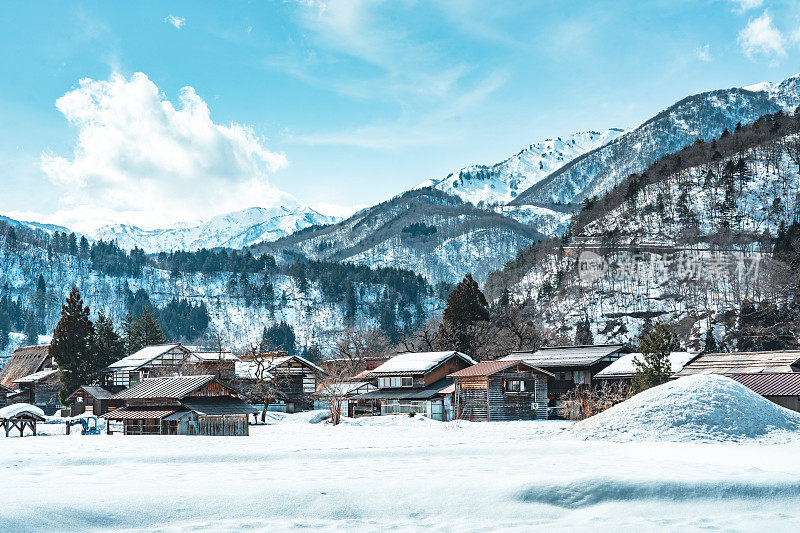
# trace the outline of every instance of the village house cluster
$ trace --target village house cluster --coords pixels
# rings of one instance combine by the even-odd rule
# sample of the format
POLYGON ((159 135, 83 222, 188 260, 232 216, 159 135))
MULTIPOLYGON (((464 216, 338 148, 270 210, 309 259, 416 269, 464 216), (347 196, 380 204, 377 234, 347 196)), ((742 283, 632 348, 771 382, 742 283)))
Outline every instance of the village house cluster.
MULTIPOLYGON (((250 424, 257 423, 266 411, 294 412, 337 405, 343 416, 421 415, 436 420, 502 421, 546 419, 559 414, 566 394, 577 389, 631 383, 635 370, 634 360, 642 356, 621 344, 546 347, 535 351, 511 353, 497 360, 475 362, 469 355, 454 351, 406 353, 353 360, 329 359, 318 365, 298 356, 275 352, 237 356, 225 349, 211 351, 175 343, 147 347, 104 368, 96 383, 83 385, 69 396, 65 406, 59 401, 60 371, 50 356, 48 344, 18 348, 0 372, 0 426, 8 433, 31 429, 47 415, 60 414, 65 417, 92 416, 105 418, 107 432, 131 435, 248 435, 250 424)), ((800 350, 696 354, 676 351, 669 355, 673 378, 701 373, 726 375, 768 399, 787 408, 800 411, 800 350)))

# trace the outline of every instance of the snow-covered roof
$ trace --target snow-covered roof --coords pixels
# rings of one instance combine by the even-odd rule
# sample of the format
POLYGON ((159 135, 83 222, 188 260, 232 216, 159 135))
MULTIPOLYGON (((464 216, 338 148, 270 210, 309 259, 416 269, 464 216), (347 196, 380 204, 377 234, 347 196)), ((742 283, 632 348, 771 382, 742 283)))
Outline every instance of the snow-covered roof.
MULTIPOLYGON (((267 379, 272 379, 270 372, 274 371, 284 364, 294 359, 324 375, 327 374, 323 369, 304 358, 296 355, 287 355, 270 358, 266 358, 264 362, 265 369, 268 373, 264 377, 267 379)), ((237 378, 248 379, 258 379, 257 373, 258 365, 255 361, 237 361, 235 367, 235 373, 237 378)))
POLYGON ((586 366, 592 365, 606 358, 614 360, 623 354, 631 351, 623 345, 619 344, 603 345, 563 346, 543 348, 535 352, 515 352, 499 359, 501 360, 520 360, 537 367, 586 366))
POLYGON ((225 361, 238 361, 241 360, 230 351, 225 351, 221 352, 217 351, 202 351, 192 350, 193 354, 203 361, 210 362, 215 362, 220 360, 225 361))
POLYGON ((58 369, 47 369, 24 376, 14 380, 14 383, 33 383, 37 382, 58 372, 58 369))
POLYGON ((314 394, 318 396, 326 396, 332 394, 336 394, 345 396, 353 393, 362 388, 376 388, 369 382, 342 382, 340 383, 335 383, 321 389, 314 394))
POLYGON ((0 419, 8 419, 23 415, 28 415, 43 420, 45 419, 45 415, 41 408, 25 403, 16 403, 0 409, 0 419))
POLYGON ((178 343, 165 344, 148 346, 108 366, 105 370, 109 371, 128 370, 136 369, 150 362, 158 357, 179 346, 184 349, 190 354, 190 351, 178 343))
POLYGON ((405 372, 414 373, 423 373, 427 372, 453 356, 459 357, 469 364, 475 364, 474 360, 465 354, 455 351, 443 351, 439 352, 413 352, 401 353, 379 366, 370 373, 375 374, 379 374, 405 372))
MULTIPOLYGON (((634 363, 634 359, 642 361, 642 354, 637 352, 624 355, 604 369, 596 374, 596 378, 622 378, 631 376, 636 370, 634 363)), ((670 352, 671 373, 678 373, 696 354, 688 352, 670 352)))

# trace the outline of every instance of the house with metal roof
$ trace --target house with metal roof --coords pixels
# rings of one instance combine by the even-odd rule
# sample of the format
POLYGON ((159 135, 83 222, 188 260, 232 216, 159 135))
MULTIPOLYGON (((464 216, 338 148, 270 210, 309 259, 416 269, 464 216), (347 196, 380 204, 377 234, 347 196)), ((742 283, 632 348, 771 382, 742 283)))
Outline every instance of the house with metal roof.
POLYGON ((501 361, 483 361, 449 375, 454 381, 454 418, 476 421, 497 421, 546 419, 548 415, 548 402, 547 385, 548 377, 553 377, 552 373, 535 367, 522 361, 505 360, 501 361))
POLYGON ((155 377, 147 378, 113 396, 112 399, 124 401, 124 406, 101 415, 108 420, 108 433, 116 432, 133 435, 247 435, 249 431, 248 416, 259 411, 237 397, 236 391, 220 381, 213 375, 194 375, 190 376, 155 377))
POLYGON ((235 387, 250 399, 252 403, 264 403, 267 395, 272 403, 268 406, 270 410, 275 410, 290 413, 311 409, 314 401, 313 396, 322 380, 327 374, 321 367, 300 356, 290 355, 284 351, 272 352, 242 356, 235 366, 235 387))
POLYGON ((603 345, 590 345, 546 347, 533 352, 513 352, 499 360, 517 360, 522 361, 534 367, 546 370, 554 375, 548 379, 548 394, 552 400, 580 385, 592 386, 595 375, 615 361, 624 355, 633 352, 627 346, 620 344, 607 344, 603 345))
POLYGON ((113 388, 96 385, 84 385, 71 394, 67 400, 70 410, 70 416, 77 416, 87 412, 98 416, 104 414, 110 410, 124 405, 124 400, 120 399, 114 399, 115 393, 120 391, 118 387, 116 391, 113 388))
POLYGON ((726 375, 767 399, 786 408, 796 411, 800 411, 800 372, 761 372, 757 373, 734 373, 726 375))
POLYGON ((453 379, 447 376, 476 363, 471 357, 456 351, 443 351, 439 352, 412 352, 399 354, 380 365, 368 374, 369 379, 377 379, 378 390, 357 396, 362 400, 376 400, 380 403, 380 415, 418 413, 437 420, 445 421, 452 419, 452 403, 453 379))
MULTIPOLYGON (((633 352, 624 355, 596 374, 594 379, 628 383, 632 380, 633 374, 637 371, 633 360, 642 361, 642 354, 638 352, 633 352)), ((698 354, 687 352, 671 352, 669 356, 672 375, 680 372, 688 362, 695 358, 698 354)))
POLYGON ((62 407, 59 398, 59 390, 61 385, 60 376, 60 370, 53 368, 38 371, 29 375, 18 377, 13 383, 15 390, 9 395, 8 399, 9 403, 26 403, 34 405, 40 408, 47 414, 53 414, 62 407))
POLYGON ((360 398, 360 395, 377 390, 377 388, 372 381, 342 381, 340 382, 330 383, 314 393, 314 409, 329 409, 329 403, 334 398, 339 398, 341 403, 340 406, 340 412, 343 416, 354 417, 374 414, 379 405, 376 400, 364 399, 360 398))
POLYGON ((800 372, 800 350, 782 350, 780 351, 750 352, 716 353, 702 354, 697 356, 687 364, 674 377, 678 378, 689 375, 702 374, 763 373, 767 372, 778 373, 800 372))

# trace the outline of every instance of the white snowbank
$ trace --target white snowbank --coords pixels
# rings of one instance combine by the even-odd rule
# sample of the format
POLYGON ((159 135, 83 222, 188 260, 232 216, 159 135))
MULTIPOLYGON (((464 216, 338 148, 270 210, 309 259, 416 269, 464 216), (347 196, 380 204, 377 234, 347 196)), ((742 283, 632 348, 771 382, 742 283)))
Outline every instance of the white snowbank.
POLYGON ((25 403, 15 403, 0 409, 0 419, 9 418, 13 417, 21 413, 28 412, 41 417, 44 418, 45 416, 44 412, 39 407, 25 403))
POLYGON ((682 378, 645 391, 620 404, 575 425, 563 434, 584 440, 643 441, 671 441, 676 442, 699 441, 740 441, 767 437, 787 439, 800 439, 800 413, 783 408, 758 395, 732 379, 717 375, 696 375, 682 378))
POLYGON ((330 417, 330 412, 326 409, 322 410, 314 410, 288 415, 282 419, 277 423, 284 424, 316 424, 322 422, 330 417))

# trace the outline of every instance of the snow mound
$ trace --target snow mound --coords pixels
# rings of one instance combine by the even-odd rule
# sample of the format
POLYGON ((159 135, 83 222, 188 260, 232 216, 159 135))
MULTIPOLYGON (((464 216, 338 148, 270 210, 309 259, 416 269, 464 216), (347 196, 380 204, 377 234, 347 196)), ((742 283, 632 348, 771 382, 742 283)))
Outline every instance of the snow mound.
POLYGON ((325 409, 323 410, 314 410, 288 415, 278 422, 281 424, 317 424, 331 417, 329 410, 325 409))
POLYGON ((783 408, 760 396, 732 379, 718 375, 697 375, 685 377, 645 391, 601 413, 576 424, 563 434, 584 440, 641 441, 669 441, 673 442, 708 441, 717 442, 772 438, 800 438, 800 413, 783 408))

